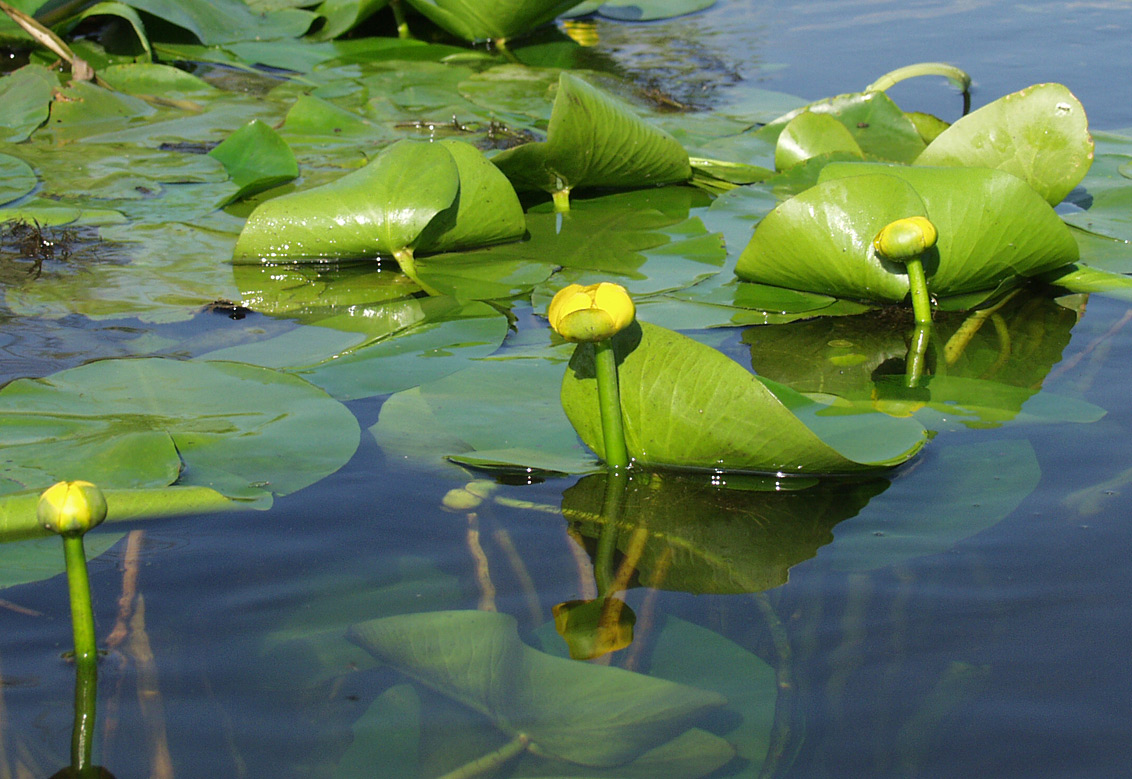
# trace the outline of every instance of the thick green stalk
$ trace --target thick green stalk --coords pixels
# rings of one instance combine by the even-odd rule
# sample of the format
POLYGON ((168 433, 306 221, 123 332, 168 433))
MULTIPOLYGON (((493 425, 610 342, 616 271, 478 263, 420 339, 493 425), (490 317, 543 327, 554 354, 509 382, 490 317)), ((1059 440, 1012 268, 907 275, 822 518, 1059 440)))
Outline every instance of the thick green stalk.
POLYGON ((85 776, 92 766, 93 744, 96 720, 97 682, 97 664, 77 664, 74 697, 74 715, 71 744, 71 766, 78 776, 85 776))
POLYGON ((413 38, 406 19, 405 13, 400 0, 392 0, 391 5, 397 27, 399 38, 404 40, 413 38))
POLYGON ((914 315, 917 323, 930 326, 932 321, 931 306, 924 269, 920 256, 906 260, 906 266, 912 301, 914 315))
POLYGON ((615 469, 625 468, 630 464, 624 434, 617 373, 616 356, 610 339, 594 342, 595 356, 595 368, 606 464, 615 469))
POLYGON ((924 372, 927 348, 930 338, 930 327, 921 323, 917 323, 913 332, 906 360, 905 386, 909 388, 918 387, 924 372))
POLYGON ((97 651, 92 606, 83 540, 82 535, 65 535, 63 541, 71 607, 75 660, 77 665, 89 664, 94 665, 97 660, 97 651))
POLYGON ((466 764, 444 775, 439 779, 470 779, 488 772, 494 771, 527 749, 531 739, 525 734, 520 733, 512 740, 498 749, 466 764))
POLYGON ((441 294, 438 290, 425 282, 419 277, 412 248, 405 248, 394 252, 394 257, 398 263, 403 273, 411 279, 429 295, 434 296, 441 294))
POLYGON ((570 211, 570 188, 563 188, 552 193, 552 198, 555 209, 555 211, 560 213, 570 211))

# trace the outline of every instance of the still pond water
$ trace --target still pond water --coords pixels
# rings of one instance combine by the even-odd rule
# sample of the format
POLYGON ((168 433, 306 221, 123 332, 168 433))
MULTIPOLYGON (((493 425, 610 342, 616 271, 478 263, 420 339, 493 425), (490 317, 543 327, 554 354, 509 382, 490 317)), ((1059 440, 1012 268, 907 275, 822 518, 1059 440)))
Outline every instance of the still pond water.
MULTIPOLYGON (((1024 300, 1003 311, 1017 360, 1047 360, 1035 374, 1042 387, 1018 418, 1000 427, 969 426, 941 416, 941 432, 912 466, 865 486, 834 485, 801 499, 765 494, 667 496, 668 515, 715 519, 692 545, 710 549, 730 575, 680 571, 680 545, 663 554, 647 547, 624 599, 636 615, 634 643, 611 655, 611 664, 723 694, 729 704, 696 720, 704 742, 682 742, 631 769, 566 768, 528 756, 501 767, 498 776, 702 776, 710 758, 714 777, 931 776, 1101 777, 1126 775, 1132 763, 1132 570, 1129 566, 1132 457, 1127 379, 1132 352, 1128 306, 1096 295, 1088 301, 1024 300), (738 753, 721 762, 712 746, 721 737, 738 753), (1089 417, 1093 406, 1106 412, 1098 421, 1042 421, 1089 417)), ((108 656, 101 668, 99 762, 119 777, 149 777, 156 744, 167 743, 176 777, 438 776, 508 741, 490 722, 521 706, 545 718, 559 711, 558 735, 593 744, 606 737, 584 727, 601 716, 577 701, 582 688, 603 708, 602 687, 620 690, 621 681, 589 685, 551 663, 523 689, 506 689, 481 652, 484 629, 461 622, 433 631, 457 648, 435 650, 424 637, 408 651, 439 652, 440 664, 482 663, 494 711, 478 713, 371 661, 341 638, 349 625, 389 614, 480 608, 490 579, 498 612, 513 615, 524 643, 561 657, 567 650, 552 626, 554 605, 594 597, 593 557, 602 534, 594 525, 553 512, 562 505, 593 505, 594 486, 568 479, 500 485, 474 513, 445 511, 440 501, 456 483, 404 470, 367 436, 347 468, 265 511, 139 523, 138 577, 155 676, 143 679, 108 656), (139 700, 137 690, 147 685, 160 695, 139 700)), ((721 2, 705 14, 653 25, 599 24, 602 43, 630 72, 667 78, 672 91, 714 106, 740 106, 746 89, 770 89, 813 98, 857 90, 893 67, 917 61, 948 60, 973 73, 975 106, 1037 81, 1063 81, 1082 99, 1097 130, 1132 127, 1132 7, 1122 2, 721 2)), ((70 731, 72 669, 58 658, 70 639, 65 584, 60 578, 3 591, 20 610, 0 609, 1 724, 8 756, 51 772, 65 764, 70 731)), ((111 629, 130 551, 124 539, 92 564, 100 638, 111 629)), ((954 117, 959 100, 945 84, 894 89, 898 103, 954 117)), ((719 345, 767 374, 758 350, 790 349, 764 334, 734 332, 719 345)), ((364 429, 378 421, 382 398, 350 404, 364 429)), ((527 658, 502 629, 493 650, 527 658)))

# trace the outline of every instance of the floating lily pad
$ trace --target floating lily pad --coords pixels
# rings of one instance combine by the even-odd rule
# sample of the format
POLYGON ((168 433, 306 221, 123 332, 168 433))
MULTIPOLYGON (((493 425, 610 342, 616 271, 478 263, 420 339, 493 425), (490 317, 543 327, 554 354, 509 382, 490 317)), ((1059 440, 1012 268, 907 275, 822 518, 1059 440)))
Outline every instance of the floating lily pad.
POLYGON ((562 72, 545 141, 522 145, 496 155, 492 160, 519 189, 541 190, 565 199, 574 188, 597 187, 640 187, 688 181, 692 175, 687 153, 679 143, 666 132, 645 122, 628 105, 590 85, 578 77, 562 72))
POLYGON ((0 205, 4 205, 20 198, 34 190, 37 184, 37 178, 31 167, 21 159, 5 154, 0 154, 0 205))
POLYGON ((612 767, 627 763, 688 731, 703 714, 726 703, 722 695, 610 667, 583 664, 539 652, 519 641, 514 618, 505 614, 475 611, 446 611, 388 617, 352 625, 347 636, 384 663, 448 697, 483 714, 507 735, 527 734, 532 752, 585 766, 612 767))
POLYGON ((28 65, 2 77, 0 81, 0 102, 4 107, 3 115, 0 119, 0 140, 16 143, 24 141, 47 120, 53 91, 59 85, 58 76, 44 67, 36 65, 28 65))
POLYGON ((508 181, 469 144, 450 140, 431 144, 403 140, 387 148, 365 167, 329 184, 266 201, 251 214, 235 248, 234 262, 249 263, 395 256, 409 275, 415 275, 412 260, 415 254, 469 248, 517 239, 526 228, 518 200, 508 181))
POLYGON ((552 20, 561 13, 578 4, 582 0, 406 0, 410 5, 440 27, 469 41, 477 41, 489 39, 507 39, 528 32, 552 20))
POLYGON ((735 267, 740 279, 847 298, 880 302, 901 302, 908 292, 905 268, 877 257, 872 243, 879 230, 892 221, 909 216, 928 216, 938 229, 939 241, 923 258, 930 292, 945 296, 992 289, 1010 278, 1034 275, 1076 261, 1079 252, 1071 234, 1047 203, 1020 179, 1007 173, 979 168, 927 168, 859 163, 833 163, 822 170, 820 183, 783 203, 761 221, 735 267))
POLYGON ((228 172, 233 183, 238 187, 237 191, 217 205, 223 205, 285 183, 297 177, 299 170, 294 155, 285 140, 268 125, 258 120, 254 120, 238 130, 209 152, 210 156, 220 161, 228 172))
POLYGON ((706 9, 714 5, 717 0, 587 0, 569 11, 566 15, 572 17, 594 14, 621 21, 652 21, 671 18, 692 13, 706 9))
POLYGON ((0 391, 0 446, 5 467, 0 493, 46 488, 58 480, 86 479, 106 488, 154 488, 173 484, 210 487, 230 498, 251 499, 288 494, 333 473, 352 457, 360 436, 356 420, 345 407, 302 379, 256 366, 219 362, 191 362, 163 359, 101 360, 42 379, 13 381, 0 391))
POLYGON ((1006 171, 1024 180, 1051 204, 1059 204, 1087 173, 1093 158, 1094 148, 1083 106, 1065 86, 1060 84, 1038 84, 1003 97, 958 120, 936 138, 915 161, 918 166, 980 166, 1006 171))
MULTIPOLYGON (((720 352, 674 332, 645 323, 637 323, 612 339, 617 357, 626 443, 631 458, 644 465, 802 474, 854 472, 897 465, 914 456, 926 439, 919 424, 887 426, 892 420, 881 417, 843 417, 822 432, 821 427, 838 419, 819 416, 820 405, 779 385, 772 388, 720 352), (798 418, 803 414, 809 426, 798 418)), ((604 460, 604 453, 592 345, 579 344, 562 383, 562 402, 571 423, 584 442, 604 460)))
POLYGON ((793 118, 783 129, 778 138, 775 154, 775 168, 781 171, 811 158, 837 153, 842 153, 863 158, 863 151, 846 126, 829 114, 804 111, 793 118))

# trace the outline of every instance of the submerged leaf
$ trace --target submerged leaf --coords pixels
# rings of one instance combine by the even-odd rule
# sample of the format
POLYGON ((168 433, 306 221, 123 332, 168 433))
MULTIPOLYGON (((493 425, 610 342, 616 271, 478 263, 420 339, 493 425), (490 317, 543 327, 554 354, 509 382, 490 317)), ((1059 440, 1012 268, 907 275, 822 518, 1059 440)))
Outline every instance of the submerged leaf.
POLYGON ((615 668, 583 664, 539 652, 519 641, 514 617, 505 614, 476 611, 447 611, 395 616, 352 625, 347 636, 383 662, 431 688, 489 717, 505 734, 527 734, 532 752, 587 766, 610 767, 626 763, 687 731, 703 713, 727 703, 721 695, 615 668))
MULTIPOLYGON (((645 465, 802 474, 854 472, 897 465, 914 456, 926 439, 921 426, 888 423, 907 421, 869 417, 843 418, 818 416, 821 406, 781 386, 773 389, 722 353, 674 332, 641 321, 611 339, 617 356, 626 443, 631 458, 645 465)), ((605 460, 592 345, 582 344, 576 350, 562 383, 562 404, 579 437, 605 460)))

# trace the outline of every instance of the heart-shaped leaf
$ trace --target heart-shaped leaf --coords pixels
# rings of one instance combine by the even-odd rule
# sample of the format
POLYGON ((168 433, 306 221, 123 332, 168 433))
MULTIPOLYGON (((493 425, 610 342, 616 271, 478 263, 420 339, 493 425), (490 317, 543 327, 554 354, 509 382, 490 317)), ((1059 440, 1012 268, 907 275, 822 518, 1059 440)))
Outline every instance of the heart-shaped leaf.
POLYGON ((238 190, 218 205, 223 205, 288 182, 298 176, 298 165, 289 146, 273 128, 258 120, 254 120, 235 132, 208 153, 222 163, 238 190))
POLYGON ((793 118, 783 129, 778 138, 775 154, 775 166, 777 170, 783 170, 811 158, 836 153, 845 153, 860 157, 864 157, 861 148, 846 126, 829 114, 804 111, 793 118))
POLYGON ((562 72, 545 141, 522 145, 496 155, 492 160, 518 188, 565 194, 578 187, 638 187, 687 181, 692 175, 687 152, 670 134, 645 122, 626 104, 568 73, 562 72))
POLYGON ((937 166, 980 166, 1007 171, 1024 180, 1052 205, 1058 204, 1085 176, 1092 162, 1094 147, 1083 106, 1065 85, 1050 83, 1035 85, 1003 97, 958 120, 934 140, 916 160, 916 165, 937 166))
MULTIPOLYGON (((918 425, 888 424, 898 421, 881 417, 821 417, 822 406, 782 386, 772 388, 718 351, 672 331, 642 322, 619 333, 613 340, 617 360, 626 443, 631 458, 645 465, 752 471, 790 474, 845 473, 894 466, 911 458, 925 442, 924 429, 918 425)), ((562 383, 562 404, 581 440, 605 460, 592 344, 578 345, 562 383)))

